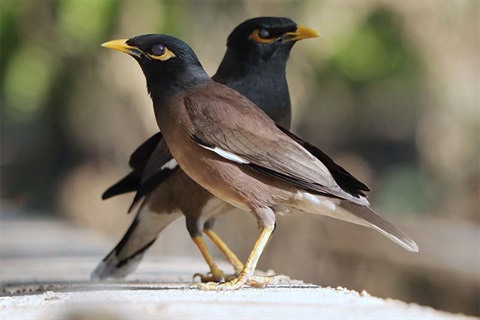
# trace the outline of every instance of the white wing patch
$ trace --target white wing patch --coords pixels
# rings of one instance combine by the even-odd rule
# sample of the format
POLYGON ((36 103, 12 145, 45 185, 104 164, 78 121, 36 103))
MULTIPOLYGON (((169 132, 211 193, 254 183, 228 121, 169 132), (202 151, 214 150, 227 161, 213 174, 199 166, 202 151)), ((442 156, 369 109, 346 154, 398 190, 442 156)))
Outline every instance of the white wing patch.
POLYGON ((241 157, 235 154, 224 150, 217 147, 212 148, 201 144, 198 144, 203 148, 214 152, 220 156, 231 161, 242 164, 248 164, 249 162, 241 157))
POLYGON ((162 166, 160 170, 168 169, 172 170, 176 168, 178 165, 178 164, 174 158, 170 160, 162 166))

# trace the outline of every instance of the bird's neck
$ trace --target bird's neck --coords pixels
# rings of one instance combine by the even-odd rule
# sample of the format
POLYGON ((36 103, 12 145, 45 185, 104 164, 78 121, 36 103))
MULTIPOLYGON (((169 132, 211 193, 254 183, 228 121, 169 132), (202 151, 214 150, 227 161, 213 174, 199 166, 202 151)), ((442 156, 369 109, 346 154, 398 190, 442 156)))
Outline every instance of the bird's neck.
POLYGON ((215 81, 226 85, 242 94, 248 98, 264 111, 271 118, 276 122, 287 128, 290 128, 291 116, 291 109, 290 98, 286 76, 286 64, 287 58, 272 56, 268 60, 254 61, 248 60, 243 57, 239 57, 237 53, 233 50, 228 49, 216 73, 212 78, 215 81))
POLYGON ((281 49, 276 50, 269 57, 263 57, 258 54, 254 54, 248 55, 248 53, 243 52, 237 48, 231 48, 229 46, 216 73, 212 78, 216 78, 220 79, 225 78, 239 78, 244 77, 248 74, 256 73, 260 75, 264 74, 265 72, 269 72, 284 76, 289 53, 281 49))
POLYGON ((206 73, 201 67, 191 66, 189 68, 183 69, 179 69, 165 70, 161 73, 149 74, 145 73, 147 80, 147 89, 156 107, 164 104, 173 96, 182 91, 190 89, 195 87, 210 80, 209 76, 206 73))

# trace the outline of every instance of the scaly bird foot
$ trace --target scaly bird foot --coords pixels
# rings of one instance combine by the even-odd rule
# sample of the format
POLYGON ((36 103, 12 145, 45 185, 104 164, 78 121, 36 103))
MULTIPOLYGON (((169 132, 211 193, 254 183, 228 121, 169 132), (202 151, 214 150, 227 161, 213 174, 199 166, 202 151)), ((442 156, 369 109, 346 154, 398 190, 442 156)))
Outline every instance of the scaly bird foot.
POLYGON ((269 285, 273 285, 275 286, 281 283, 290 283, 290 277, 282 275, 268 276, 254 276, 256 275, 249 276, 242 273, 239 276, 235 277, 229 281, 224 283, 214 282, 200 283, 195 286, 200 290, 213 291, 222 291, 237 290, 241 288, 245 285, 252 287, 259 288, 264 288, 269 285))
POLYGON ((246 284, 252 287, 259 288, 264 288, 270 285, 275 286, 279 284, 286 283, 291 286, 291 280, 288 276, 282 275, 274 275, 272 276, 253 276, 246 284))
POLYGON ((199 277, 201 282, 203 283, 214 282, 221 283, 225 282, 229 282, 233 280, 238 277, 241 272, 241 270, 239 271, 235 271, 235 274, 225 275, 223 271, 217 267, 218 268, 213 268, 212 271, 207 274, 197 273, 195 273, 193 277, 193 281, 195 281, 196 277, 199 277))
POLYGON ((249 279, 246 275, 242 273, 241 275, 237 277, 230 281, 223 283, 214 282, 202 283, 197 284, 197 288, 201 290, 210 291, 227 291, 240 289, 249 279))
POLYGON ((194 282, 196 277, 199 277, 202 283, 217 282, 225 282, 225 279, 227 279, 227 277, 221 269, 215 268, 214 268, 207 274, 195 273, 193 277, 194 282))
POLYGON ((197 277, 199 277, 201 282, 204 283, 211 282, 215 282, 220 283, 232 281, 233 279, 237 278, 239 273, 234 274, 226 275, 222 272, 220 273, 216 273, 215 275, 210 272, 208 274, 196 273, 195 273, 193 277, 194 282, 197 277))

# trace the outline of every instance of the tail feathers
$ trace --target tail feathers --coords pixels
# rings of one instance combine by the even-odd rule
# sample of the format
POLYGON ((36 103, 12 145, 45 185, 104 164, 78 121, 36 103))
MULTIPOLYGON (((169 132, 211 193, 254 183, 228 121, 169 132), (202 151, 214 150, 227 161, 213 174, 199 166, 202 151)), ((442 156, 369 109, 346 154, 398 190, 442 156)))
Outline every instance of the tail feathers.
POLYGON ((109 278, 115 278, 120 279, 124 278, 135 271, 141 261, 146 250, 153 244, 156 238, 149 243, 147 245, 136 252, 129 256, 124 258, 120 258, 117 253, 118 245, 103 259, 91 274, 91 280, 103 280, 109 278))
POLYGON ((419 252, 419 248, 417 244, 407 235, 398 229, 391 223, 384 218, 379 215, 374 211, 367 206, 363 206, 347 201, 341 201, 339 206, 359 218, 367 222, 369 226, 376 230, 390 239, 401 246, 405 249, 412 252, 419 252))
POLYGON ((162 212, 160 213, 151 211, 146 205, 141 206, 135 218, 127 231, 121 240, 117 245, 98 265, 91 275, 91 280, 99 280, 109 278, 124 278, 135 270, 142 259, 145 252, 155 241, 159 233, 172 222, 181 217, 181 213, 177 212, 169 213, 162 212))
POLYGON ((123 194, 131 192, 137 191, 138 188, 141 182, 141 176, 142 172, 139 172, 134 170, 127 175, 119 181, 105 191, 102 195, 102 199, 105 200, 112 197, 123 194))

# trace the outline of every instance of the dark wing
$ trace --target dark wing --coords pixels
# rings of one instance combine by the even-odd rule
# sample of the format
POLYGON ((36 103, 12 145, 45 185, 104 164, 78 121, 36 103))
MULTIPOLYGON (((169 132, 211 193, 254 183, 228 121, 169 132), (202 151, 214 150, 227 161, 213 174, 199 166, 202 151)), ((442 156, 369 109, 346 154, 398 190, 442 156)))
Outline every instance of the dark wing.
POLYGON ((364 197, 356 197, 341 189, 326 166, 293 139, 281 131, 270 118, 247 99, 239 94, 218 84, 214 90, 209 90, 208 96, 200 91, 190 96, 185 97, 184 102, 194 128, 192 138, 203 147, 208 149, 227 159, 250 167, 265 174, 290 183, 306 190, 348 200, 365 206, 369 203, 364 197))
POLYGON ((162 134, 158 132, 143 143, 130 155, 129 165, 133 170, 127 175, 108 189, 102 194, 102 199, 107 199, 114 196, 136 191, 138 188, 141 182, 143 171, 151 155, 162 138, 162 134))
POLYGON ((148 159, 146 164, 143 169, 141 180, 137 188, 134 199, 128 211, 129 213, 141 199, 150 193, 159 185, 178 169, 178 165, 177 163, 171 154, 166 143, 165 139, 161 139, 148 159))
POLYGON ((117 182, 105 191, 102 195, 102 199, 105 200, 115 196, 136 191, 140 183, 141 179, 142 171, 138 170, 133 170, 123 178, 117 182))
POLYGON ((370 191, 369 187, 357 179, 348 172, 342 167, 333 161, 328 155, 318 148, 311 144, 303 140, 286 129, 281 126, 277 124, 277 127, 283 132, 293 139, 294 141, 298 143, 323 163, 329 170, 337 183, 342 189, 355 196, 366 196, 364 191, 370 191))
POLYGON ((107 190, 102 196, 102 199, 107 199, 114 196, 130 192, 137 192, 128 211, 129 213, 141 199, 150 193, 179 167, 171 155, 169 150, 161 133, 159 132, 147 140, 134 151, 130 158, 129 165, 133 170, 126 176, 107 190))
POLYGON ((150 157, 159 143, 163 139, 163 135, 159 132, 158 132, 143 143, 134 151, 130 157, 129 166, 134 169, 143 169, 146 165, 150 157))

